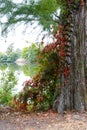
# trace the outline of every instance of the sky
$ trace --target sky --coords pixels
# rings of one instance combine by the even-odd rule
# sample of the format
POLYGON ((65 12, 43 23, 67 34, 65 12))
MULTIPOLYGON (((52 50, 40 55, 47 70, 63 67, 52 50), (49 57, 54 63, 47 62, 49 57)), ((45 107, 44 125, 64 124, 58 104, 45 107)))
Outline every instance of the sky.
MULTIPOLYGON (((8 46, 12 43, 14 43, 14 49, 18 49, 16 48, 23 49, 25 47, 30 45, 31 43, 40 42, 42 38, 44 33, 47 33, 45 32, 44 32, 39 36, 41 28, 41 26, 37 26, 37 23, 36 23, 32 26, 33 25, 28 25, 28 27, 25 33, 23 33, 25 29, 25 26, 22 24, 18 25, 20 26, 15 26, 15 31, 13 28, 7 35, 7 37, 2 37, 1 34, 1 26, 0 29, 0 52, 5 52, 8 46)), ((13 0, 14 2, 19 3, 23 0, 13 0)), ((6 19, 4 16, 1 20, 0 18, 0 21, 6 21, 6 19)))
MULTIPOLYGON (((10 44, 14 43, 14 49, 18 49, 16 48, 22 49, 27 46, 28 46, 32 43, 41 42, 42 39, 45 34, 46 37, 44 41, 46 44, 46 42, 48 43, 52 42, 52 38, 50 38, 49 34, 48 36, 46 31, 45 33, 45 31, 41 33, 42 28, 40 27, 42 26, 38 26, 37 23, 37 21, 33 26, 29 24, 28 25, 26 32, 25 30, 25 29, 25 25, 23 24, 18 25, 20 26, 15 26, 14 25, 15 29, 16 30, 12 29, 11 30, 7 35, 7 37, 2 37, 1 34, 1 26, 0 29, 0 52, 5 52, 7 48, 10 44), (25 34, 24 32, 23 34, 24 30, 25 32, 25 34)), ((23 1, 24 2, 23 0, 13 0, 13 2, 19 3, 23 1)), ((5 21, 6 19, 4 16, 1 20, 0 18, 0 21, 5 21)))
MULTIPOLYGON (((0 35, 0 52, 5 52, 8 46, 12 43, 14 43, 14 49, 17 49, 18 48, 22 50, 24 47, 31 45, 31 43, 35 43, 39 42, 38 43, 42 41, 43 36, 45 35, 44 43, 45 41, 45 43, 49 43, 52 42, 52 38, 50 37, 46 31, 40 32, 42 31, 42 27, 38 25, 37 24, 36 22, 34 25, 28 25, 28 26, 25 32, 25 26, 22 24, 16 27, 15 26, 15 31, 14 29, 10 31, 7 35, 7 37, 3 37, 0 35)), ((0 29, 0 33, 1 33, 1 27, 0 29)))
MULTIPOLYGON (((11 30, 7 35, 7 37, 4 37, 0 36, 0 51, 6 51, 7 47, 12 43, 14 43, 14 47, 15 49, 19 48, 20 49, 25 48, 23 47, 30 45, 28 44, 34 43, 38 41, 40 41, 42 36, 41 36, 38 38, 39 33, 40 29, 39 25, 36 29, 33 29, 32 25, 31 27, 30 25, 24 34, 23 32, 25 28, 24 29, 24 25, 21 24, 21 25, 15 28, 15 30, 11 30)), ((1 33, 1 28, 0 31, 1 33)))
MULTIPOLYGON (((22 50, 24 47, 31 45, 31 43, 35 43, 39 42, 38 43, 42 41, 43 36, 45 35, 44 43, 45 41, 45 43, 49 43, 52 42, 52 38, 48 35, 48 32, 44 31, 42 31, 42 28, 39 24, 38 26, 38 22, 36 22, 32 25, 28 24, 28 26, 23 24, 22 22, 22 24, 14 25, 14 28, 9 30, 11 31, 6 35, 8 36, 4 37, 6 36, 2 37, 1 32, 2 31, 0 26, 0 52, 5 52, 8 46, 12 43, 14 43, 14 49, 17 49, 18 48, 22 50)), ((5 21, 5 18, 0 19, 3 21, 1 22, 5 21)))

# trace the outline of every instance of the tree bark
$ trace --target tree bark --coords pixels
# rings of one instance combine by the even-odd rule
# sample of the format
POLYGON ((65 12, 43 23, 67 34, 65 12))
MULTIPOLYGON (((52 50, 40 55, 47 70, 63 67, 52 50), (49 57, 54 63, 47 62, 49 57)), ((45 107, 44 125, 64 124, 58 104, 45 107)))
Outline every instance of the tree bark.
MULTIPOLYGON (((85 9, 85 74, 86 86, 86 94, 87 92, 87 0, 86 0, 85 9)), ((86 95, 86 110, 87 108, 87 93, 86 95)))
MULTIPOLYGON (((85 13, 87 9, 86 6, 80 6, 78 11, 74 14, 73 15, 72 23, 74 26, 73 30, 74 30, 71 36, 71 57, 72 63, 70 67, 70 76, 66 79, 67 81, 66 85, 62 88, 61 89, 61 95, 60 93, 58 108, 57 106, 58 113, 63 113, 64 110, 73 110, 73 109, 77 111, 83 111, 87 109, 87 97, 85 77, 85 51, 86 53, 85 46, 87 33, 87 24, 84 23, 87 22, 87 17, 85 17, 85 13), (86 25, 86 29, 85 27, 86 25)), ((64 82, 64 80, 61 81, 64 82)))
POLYGON ((74 51, 75 63, 75 88, 74 99, 75 105, 74 103, 75 109, 75 110, 80 111, 84 111, 86 109, 86 105, 84 104, 86 104, 85 99, 86 95, 86 91, 85 76, 85 53, 84 55, 85 49, 85 19, 84 15, 85 13, 84 6, 81 6, 75 18, 75 28, 74 31, 75 29, 76 44, 74 40, 74 47, 75 53, 74 51))

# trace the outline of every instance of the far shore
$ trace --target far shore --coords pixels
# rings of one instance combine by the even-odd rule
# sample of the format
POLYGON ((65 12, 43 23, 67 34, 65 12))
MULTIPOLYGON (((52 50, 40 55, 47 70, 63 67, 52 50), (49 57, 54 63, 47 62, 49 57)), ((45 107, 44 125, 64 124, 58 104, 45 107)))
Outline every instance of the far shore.
POLYGON ((19 65, 29 64, 29 61, 26 60, 22 58, 18 59, 14 62, 19 65))

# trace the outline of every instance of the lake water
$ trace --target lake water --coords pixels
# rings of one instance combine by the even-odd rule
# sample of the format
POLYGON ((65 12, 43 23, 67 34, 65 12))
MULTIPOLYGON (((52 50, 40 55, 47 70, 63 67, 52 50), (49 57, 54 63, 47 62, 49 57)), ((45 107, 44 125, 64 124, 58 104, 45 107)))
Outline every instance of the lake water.
POLYGON ((15 87, 16 93, 17 93, 23 89, 23 83, 31 78, 29 77, 31 76, 27 76, 23 73, 22 69, 20 72, 18 71, 15 72, 18 73, 18 81, 16 86, 15 87))
MULTIPOLYGON (((25 81, 30 79, 31 77, 30 76, 31 70, 30 65, 26 65, 20 66, 16 64, 0 64, 0 72, 4 71, 5 72, 8 68, 8 70, 12 70, 17 76, 18 81, 16 86, 15 87, 15 93, 17 93, 22 90, 23 86, 23 82, 25 82, 25 81)), ((2 76, 1 74, 0 77, 2 76)))

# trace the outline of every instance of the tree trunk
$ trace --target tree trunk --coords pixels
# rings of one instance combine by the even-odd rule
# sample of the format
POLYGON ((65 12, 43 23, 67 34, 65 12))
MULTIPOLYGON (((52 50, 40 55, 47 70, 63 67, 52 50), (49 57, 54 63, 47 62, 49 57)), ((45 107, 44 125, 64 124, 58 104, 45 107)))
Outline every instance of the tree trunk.
MULTIPOLYGON (((85 12, 85 74, 86 86, 86 94, 87 92, 87 0, 86 0, 86 4, 85 7, 86 5, 85 12)), ((87 94, 86 96, 86 103, 87 101, 87 94)), ((86 104, 86 110, 87 108, 87 102, 86 104)))
MULTIPOLYGON (((87 24, 84 22, 87 21, 87 15, 85 18, 85 12, 87 12, 85 6, 80 6, 79 10, 74 14, 73 15, 72 24, 73 22, 74 27, 73 29, 74 31, 71 36, 71 57, 72 63, 70 67, 70 75, 66 80, 67 82, 65 86, 61 88, 61 95, 60 93, 58 108, 57 106, 58 113, 63 113, 64 110, 73 110, 73 109, 77 111, 83 111, 87 109, 87 95, 86 91, 85 68, 85 43, 87 42, 85 37, 85 33, 87 36, 87 30, 85 31, 85 24, 86 26, 86 30, 87 28, 87 24)), ((64 82, 63 79, 62 81, 64 82)))

